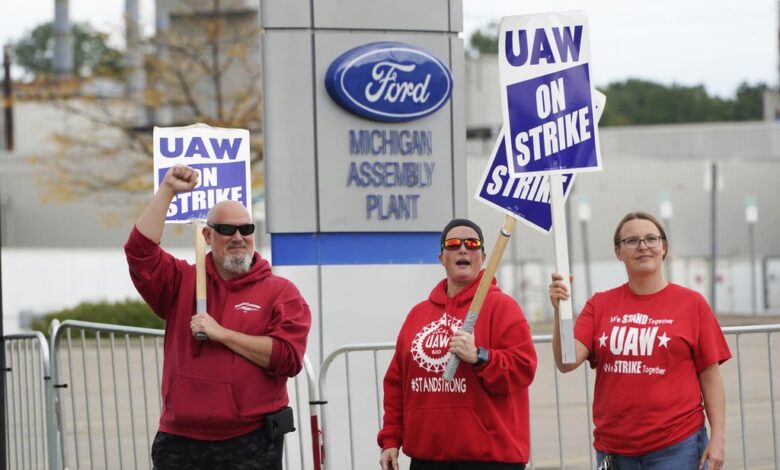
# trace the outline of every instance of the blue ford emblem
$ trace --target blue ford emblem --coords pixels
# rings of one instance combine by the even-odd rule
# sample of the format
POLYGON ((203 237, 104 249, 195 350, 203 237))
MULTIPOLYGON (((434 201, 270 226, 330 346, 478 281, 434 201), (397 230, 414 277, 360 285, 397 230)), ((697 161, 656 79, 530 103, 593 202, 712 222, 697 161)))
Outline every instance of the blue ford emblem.
POLYGON ((452 77, 447 66, 431 54, 415 46, 392 42, 378 42, 364 45, 347 51, 332 62, 326 73, 325 82, 327 90, 332 99, 349 112, 377 121, 398 122, 419 119, 436 111, 446 103, 450 96, 452 88, 452 77))

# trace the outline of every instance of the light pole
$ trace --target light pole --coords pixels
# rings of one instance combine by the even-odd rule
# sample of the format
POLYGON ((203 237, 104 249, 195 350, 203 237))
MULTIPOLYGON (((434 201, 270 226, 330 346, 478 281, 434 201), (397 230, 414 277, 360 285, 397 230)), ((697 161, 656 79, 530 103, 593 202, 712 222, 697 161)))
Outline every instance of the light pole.
MULTIPOLYGON (((671 219, 673 216, 673 206, 670 193, 666 192, 662 192, 660 195, 660 201, 659 214, 662 220, 667 236, 671 237, 671 219)), ((668 269, 668 280, 672 282, 672 264, 669 260, 668 269)))
POLYGON ((585 274, 586 298, 588 298, 592 295, 591 274, 587 225, 591 217, 591 209, 587 195, 582 194, 578 196, 579 201, 578 208, 578 216, 581 226, 583 245, 583 257, 585 274))
POLYGON ((3 47, 3 77, 4 117, 4 127, 3 131, 5 136, 5 150, 12 151, 14 150, 13 108, 11 70, 11 66, 12 46, 7 45, 3 47))
POLYGON ((717 305, 717 256, 718 252, 717 239, 717 193, 719 189, 718 163, 714 162, 710 162, 709 173, 710 210, 711 259, 710 288, 709 300, 711 308, 714 312, 718 312, 717 305))
POLYGON ((753 315, 757 314, 756 284, 755 263, 755 225, 758 220, 758 215, 757 198, 753 196, 746 197, 745 216, 748 228, 749 240, 750 267, 751 289, 751 311, 753 315))

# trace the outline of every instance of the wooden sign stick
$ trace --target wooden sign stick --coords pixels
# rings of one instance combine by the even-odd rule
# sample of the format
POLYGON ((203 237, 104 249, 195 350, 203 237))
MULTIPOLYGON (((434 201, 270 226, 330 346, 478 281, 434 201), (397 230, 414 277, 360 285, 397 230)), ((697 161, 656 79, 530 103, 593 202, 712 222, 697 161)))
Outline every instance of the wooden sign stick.
MULTIPOLYGON (((474 326, 504 251, 517 219, 507 215, 505 219, 494 249, 491 252, 488 262, 473 299, 461 330, 469 333, 473 332, 474 326)), ((443 378, 447 381, 451 381, 454 377, 456 371, 459 364, 460 360, 456 355, 450 355, 443 374, 443 378)))
MULTIPOLYGON (((196 310, 197 314, 203 314, 207 312, 207 290, 206 283, 205 262, 206 244, 202 231, 205 225, 202 221, 197 221, 193 223, 195 231, 196 276, 196 310)), ((209 340, 207 334, 203 332, 198 332, 195 338, 199 341, 209 340)))
MULTIPOLYGON (((556 270, 563 278, 563 282, 571 294, 570 274, 566 219, 565 214, 565 202, 563 194, 563 178, 561 174, 551 174, 549 178, 550 188, 552 219, 552 224, 554 235, 556 263, 556 270)), ((563 363, 568 364, 576 362, 573 328, 573 318, 571 296, 567 300, 559 300, 559 328, 563 363)))

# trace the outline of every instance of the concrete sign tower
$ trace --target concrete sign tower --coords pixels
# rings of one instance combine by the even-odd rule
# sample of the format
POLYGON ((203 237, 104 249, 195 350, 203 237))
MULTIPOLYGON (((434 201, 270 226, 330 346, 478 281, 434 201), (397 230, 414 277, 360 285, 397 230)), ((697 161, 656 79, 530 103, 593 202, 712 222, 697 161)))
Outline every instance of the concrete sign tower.
POLYGON ((267 224, 272 240, 273 265, 305 265, 437 263, 439 230, 453 217, 467 215, 464 100, 464 49, 458 33, 462 28, 462 4, 460 0, 399 0, 392 2, 372 0, 261 0, 260 19, 262 27, 264 122, 267 224))

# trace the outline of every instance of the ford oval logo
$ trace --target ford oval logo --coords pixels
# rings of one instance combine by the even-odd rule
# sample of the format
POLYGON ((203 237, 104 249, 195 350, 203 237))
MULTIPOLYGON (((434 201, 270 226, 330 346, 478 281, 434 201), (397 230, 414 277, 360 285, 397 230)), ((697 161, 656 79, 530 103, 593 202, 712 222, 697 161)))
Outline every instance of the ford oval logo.
POLYGON ((328 68, 325 79, 326 88, 332 99, 349 112, 377 121, 396 122, 418 119, 433 113, 445 104, 451 95, 452 77, 446 65, 429 53, 413 45, 391 42, 379 42, 364 45, 350 50, 338 57, 328 68))

